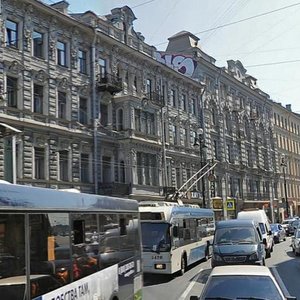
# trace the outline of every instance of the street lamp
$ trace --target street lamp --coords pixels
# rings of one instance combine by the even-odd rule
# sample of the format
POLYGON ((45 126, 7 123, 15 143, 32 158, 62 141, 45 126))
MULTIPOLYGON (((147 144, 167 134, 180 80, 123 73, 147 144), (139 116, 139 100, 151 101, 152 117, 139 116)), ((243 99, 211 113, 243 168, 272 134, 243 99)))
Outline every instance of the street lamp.
MULTIPOLYGON (((194 146, 199 146, 200 162, 200 167, 203 168, 205 164, 205 148, 207 148, 206 144, 205 146, 204 134, 203 129, 201 129, 198 135, 198 137, 195 137, 194 146)), ((205 184, 205 180, 204 175, 201 179, 202 187, 202 193, 203 207, 206 208, 206 195, 205 184)))
POLYGON ((285 198, 286 212, 288 218, 289 216, 289 207, 288 202, 287 191, 286 174, 286 166, 287 168, 286 160, 284 155, 281 156, 281 160, 280 164, 282 167, 284 183, 284 193, 285 197, 284 200, 285 198))

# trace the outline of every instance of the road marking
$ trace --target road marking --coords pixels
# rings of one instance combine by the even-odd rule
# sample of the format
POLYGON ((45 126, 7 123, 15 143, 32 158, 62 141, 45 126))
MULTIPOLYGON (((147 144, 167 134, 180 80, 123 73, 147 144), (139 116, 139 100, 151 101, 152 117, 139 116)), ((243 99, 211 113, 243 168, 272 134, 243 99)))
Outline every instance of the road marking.
POLYGON ((279 285, 285 297, 286 297, 290 295, 288 291, 279 274, 276 267, 275 266, 271 266, 273 267, 270 267, 270 269, 273 274, 273 275, 277 281, 277 282, 279 285))
POLYGON ((194 279, 188 286, 186 290, 184 292, 179 298, 178 300, 185 300, 191 290, 195 284, 198 280, 199 276, 200 276, 202 271, 204 270, 202 269, 200 269, 198 274, 194 279))

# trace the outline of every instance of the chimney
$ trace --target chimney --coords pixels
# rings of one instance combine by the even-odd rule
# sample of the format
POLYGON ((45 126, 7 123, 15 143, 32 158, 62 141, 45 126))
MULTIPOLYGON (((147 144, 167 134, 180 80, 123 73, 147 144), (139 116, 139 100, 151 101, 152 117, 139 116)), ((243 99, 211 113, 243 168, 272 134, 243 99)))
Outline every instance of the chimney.
POLYGON ((286 109, 290 111, 292 111, 291 104, 286 104, 286 109))
POLYGON ((68 10, 69 4, 67 1, 63 0, 61 1, 60 1, 51 5, 50 6, 55 9, 56 9, 62 13, 67 15, 68 14, 68 10))

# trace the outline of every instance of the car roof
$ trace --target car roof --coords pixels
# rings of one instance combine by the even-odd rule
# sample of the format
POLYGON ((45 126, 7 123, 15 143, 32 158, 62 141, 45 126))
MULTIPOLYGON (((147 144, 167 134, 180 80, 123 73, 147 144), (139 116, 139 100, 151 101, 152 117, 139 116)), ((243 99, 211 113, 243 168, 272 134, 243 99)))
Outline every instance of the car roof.
POLYGON ((256 276, 269 276, 273 277, 271 272, 268 267, 264 266, 248 265, 239 265, 238 267, 234 265, 230 265, 226 266, 220 266, 213 268, 212 272, 211 272, 210 276, 223 276, 234 275, 241 276, 239 275, 256 276))
MULTIPOLYGON (((24 275, 19 275, 21 276, 16 276, 4 278, 0 279, 0 286, 5 285, 16 285, 25 284, 26 282, 26 276, 24 275)), ((30 275, 30 279, 33 280, 45 277, 52 277, 48 275, 30 275)))
POLYGON ((219 221, 216 223, 216 227, 218 228, 229 227, 246 226, 252 225, 252 226, 256 224, 257 223, 250 219, 230 219, 232 220, 227 220, 219 221))

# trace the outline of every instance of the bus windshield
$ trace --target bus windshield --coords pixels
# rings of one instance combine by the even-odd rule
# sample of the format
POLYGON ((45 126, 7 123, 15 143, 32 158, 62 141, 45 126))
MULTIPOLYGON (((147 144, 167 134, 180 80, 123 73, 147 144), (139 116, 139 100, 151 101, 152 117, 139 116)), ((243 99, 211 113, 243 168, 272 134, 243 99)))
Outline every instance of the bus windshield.
POLYGON ((143 251, 164 252, 169 251, 170 249, 170 236, 169 229, 170 225, 166 223, 160 223, 142 222, 141 226, 142 236, 142 243, 143 251))

